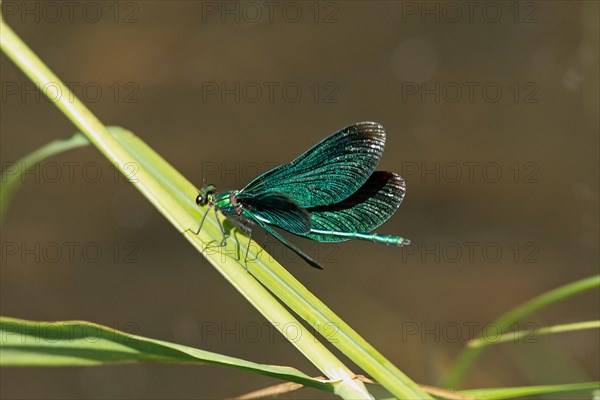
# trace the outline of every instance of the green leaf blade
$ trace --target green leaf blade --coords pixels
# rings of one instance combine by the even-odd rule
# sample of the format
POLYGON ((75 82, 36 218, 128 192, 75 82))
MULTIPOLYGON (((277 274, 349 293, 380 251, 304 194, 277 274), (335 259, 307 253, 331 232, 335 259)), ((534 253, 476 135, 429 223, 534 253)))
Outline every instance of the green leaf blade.
POLYGON ((0 366, 43 366, 48 367, 71 366, 86 366, 144 362, 183 363, 203 365, 210 364, 252 372, 333 392, 334 383, 312 378, 295 369, 289 367, 260 364, 240 359, 159 340, 143 337, 85 321, 30 321, 14 318, 0 317, 0 366))

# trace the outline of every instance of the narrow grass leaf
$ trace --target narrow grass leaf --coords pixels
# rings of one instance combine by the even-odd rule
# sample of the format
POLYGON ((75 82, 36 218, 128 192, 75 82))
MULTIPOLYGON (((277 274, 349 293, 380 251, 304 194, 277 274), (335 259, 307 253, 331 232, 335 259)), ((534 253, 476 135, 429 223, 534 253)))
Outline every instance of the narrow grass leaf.
MULTIPOLYGON (((549 306, 555 303, 596 288, 600 287, 600 275, 596 275, 551 290, 536 297, 518 306, 499 317, 495 323, 499 331, 506 331, 515 323, 539 310, 549 306)), ((452 365, 448 372, 442 380, 441 386, 449 388, 453 388, 457 387, 463 378, 486 348, 486 345, 481 347, 467 348, 461 352, 452 365)), ((479 336, 476 340, 481 338, 488 341, 491 341, 489 337, 479 336)))
POLYGON ((82 133, 76 133, 70 137, 53 141, 30 153, 16 162, 7 164, 0 179, 0 220, 3 219, 11 200, 20 184, 24 182, 27 170, 31 168, 37 163, 44 159, 65 151, 85 146, 90 145, 89 141, 82 133))
POLYGON ((574 323, 557 325, 531 330, 522 330, 503 334, 495 338, 491 341, 480 337, 468 343, 468 348, 475 348, 488 346, 502 343, 513 342, 518 343, 527 340, 536 340, 532 338, 542 335, 554 334, 558 333, 571 332, 592 329, 596 329, 600 328, 600 320, 593 321, 586 321, 574 323))
POLYGON ((510 399, 522 397, 540 396, 547 395, 567 393, 584 392, 590 392, 600 389, 600 382, 586 382, 582 383, 551 385, 534 386, 503 388, 479 389, 463 390, 459 392, 483 400, 497 400, 510 399))

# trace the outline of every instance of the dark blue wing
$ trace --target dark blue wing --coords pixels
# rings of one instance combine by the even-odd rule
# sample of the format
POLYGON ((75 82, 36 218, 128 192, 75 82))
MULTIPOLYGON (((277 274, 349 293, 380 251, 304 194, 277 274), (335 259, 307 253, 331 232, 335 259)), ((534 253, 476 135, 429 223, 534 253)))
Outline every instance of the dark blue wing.
MULTIPOLYGON (((311 230, 355 233, 368 233, 389 219, 401 204, 405 194, 405 182, 399 175, 391 172, 375 171, 364 185, 351 196, 340 203, 328 206, 317 207, 308 209, 311 221, 311 230)), ((348 238, 338 236, 315 233, 311 231, 311 233, 302 235, 314 240, 324 242, 334 242, 348 240, 348 238)))
POLYGON ((308 212, 303 208, 298 207, 291 199, 284 195, 279 193, 262 193, 254 195, 250 195, 246 193, 239 193, 236 197, 237 201, 242 205, 244 216, 261 223, 261 225, 268 224, 276 226, 294 234, 301 235, 309 233, 311 226, 311 222, 308 212))
POLYGON ((290 198, 300 207, 305 208, 329 205, 340 202, 350 196, 363 185, 372 174, 380 159, 383 152, 385 141, 385 133, 383 128, 380 124, 373 122, 362 122, 347 127, 331 135, 291 162, 275 168, 257 177, 239 192, 254 195, 264 193, 280 193, 290 198))

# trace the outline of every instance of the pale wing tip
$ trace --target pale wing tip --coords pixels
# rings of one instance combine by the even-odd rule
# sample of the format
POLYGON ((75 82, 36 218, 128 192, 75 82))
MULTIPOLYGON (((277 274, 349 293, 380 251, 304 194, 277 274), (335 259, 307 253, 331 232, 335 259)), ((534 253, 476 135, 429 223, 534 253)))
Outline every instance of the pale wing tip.
POLYGON ((383 125, 377 122, 371 121, 361 121, 349 126, 353 126, 358 127, 364 130, 376 131, 385 132, 383 125))
POLYGON ((360 121, 362 122, 358 122, 354 125, 365 125, 382 128, 384 127, 378 122, 372 121, 360 121))
POLYGON ((386 133, 384 128, 381 124, 377 122, 367 121, 363 121, 350 125, 343 129, 345 131, 351 131, 359 133, 365 137, 369 138, 383 145, 385 142, 386 137, 386 133))

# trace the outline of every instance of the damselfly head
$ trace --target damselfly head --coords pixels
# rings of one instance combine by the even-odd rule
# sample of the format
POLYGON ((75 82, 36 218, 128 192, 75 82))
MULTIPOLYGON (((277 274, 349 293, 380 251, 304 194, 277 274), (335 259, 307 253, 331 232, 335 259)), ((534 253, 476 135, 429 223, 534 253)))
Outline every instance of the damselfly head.
POLYGON ((216 188, 214 185, 210 184, 201 189, 197 197, 196 198, 196 204, 200 206, 204 206, 208 204, 212 204, 214 199, 214 195, 216 194, 216 188))

